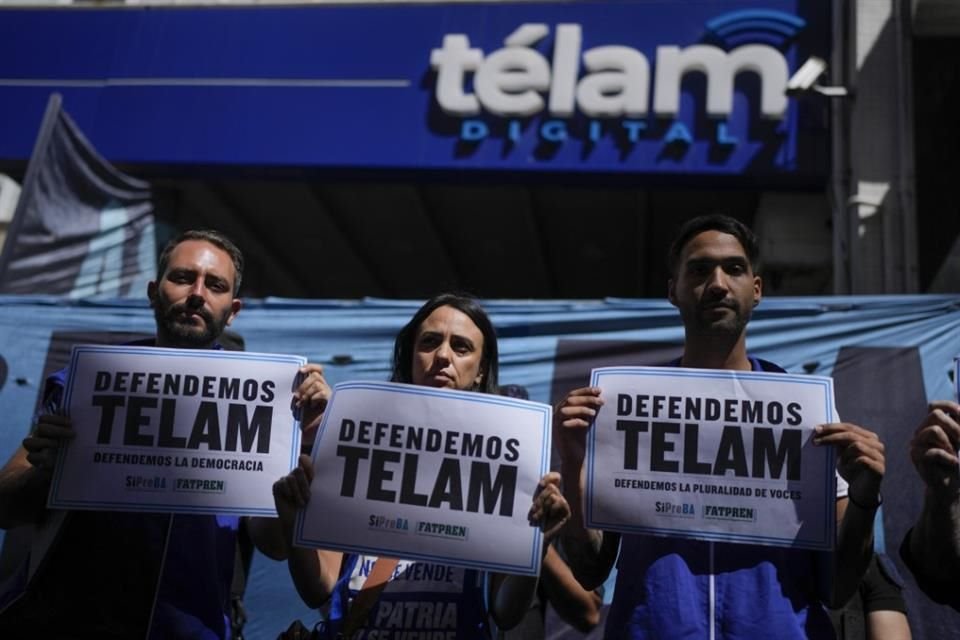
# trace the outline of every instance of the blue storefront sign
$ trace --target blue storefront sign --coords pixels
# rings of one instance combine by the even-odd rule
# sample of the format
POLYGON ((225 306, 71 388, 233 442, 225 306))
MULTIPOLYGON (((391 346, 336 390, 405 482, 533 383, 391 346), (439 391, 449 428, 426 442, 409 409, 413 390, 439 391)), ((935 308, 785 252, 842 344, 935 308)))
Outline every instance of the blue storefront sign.
POLYGON ((828 141, 824 104, 785 96, 786 79, 810 56, 829 57, 829 3, 798 0, 608 1, 603 2, 353 6, 156 8, 0 11, 0 160, 26 159, 49 92, 60 91, 67 109, 109 161, 139 164, 388 169, 545 171, 764 177, 814 183, 826 176, 828 141))

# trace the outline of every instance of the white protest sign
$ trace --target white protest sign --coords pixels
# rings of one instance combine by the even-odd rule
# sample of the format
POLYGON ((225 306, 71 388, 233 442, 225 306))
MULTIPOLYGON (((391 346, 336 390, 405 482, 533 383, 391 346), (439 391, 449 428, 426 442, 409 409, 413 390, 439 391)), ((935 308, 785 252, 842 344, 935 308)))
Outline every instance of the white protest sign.
POLYGON ((833 448, 813 446, 814 426, 834 421, 833 387, 831 378, 772 373, 687 369, 668 367, 618 367, 594 369, 590 385, 601 388, 604 401, 588 437, 587 470, 587 526, 599 529, 710 540, 826 550, 833 547, 835 523, 835 461, 833 448))
POLYGON ((548 405, 494 395, 392 383, 354 382, 336 385, 314 446, 313 465, 315 472, 309 505, 298 514, 294 541, 297 545, 361 552, 535 576, 539 571, 542 535, 526 518, 539 480, 549 469, 551 409, 548 405))
POLYGON ((271 484, 295 467, 300 441, 299 423, 292 409, 292 396, 305 358, 295 356, 222 351, 141 347, 77 346, 73 352, 63 401, 77 436, 62 451, 56 466, 48 504, 55 508, 274 516, 275 511, 271 484))

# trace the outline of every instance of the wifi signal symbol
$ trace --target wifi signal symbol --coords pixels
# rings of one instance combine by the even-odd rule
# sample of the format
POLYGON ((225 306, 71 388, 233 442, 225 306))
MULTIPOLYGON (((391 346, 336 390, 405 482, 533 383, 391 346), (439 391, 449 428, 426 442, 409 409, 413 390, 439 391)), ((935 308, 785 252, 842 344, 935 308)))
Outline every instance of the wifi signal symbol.
POLYGON ((728 50, 744 44, 757 43, 766 44, 781 50, 790 44, 794 38, 806 25, 806 21, 795 15, 776 10, 762 9, 749 9, 730 12, 709 20, 705 25, 707 32, 705 40, 710 41, 728 50))

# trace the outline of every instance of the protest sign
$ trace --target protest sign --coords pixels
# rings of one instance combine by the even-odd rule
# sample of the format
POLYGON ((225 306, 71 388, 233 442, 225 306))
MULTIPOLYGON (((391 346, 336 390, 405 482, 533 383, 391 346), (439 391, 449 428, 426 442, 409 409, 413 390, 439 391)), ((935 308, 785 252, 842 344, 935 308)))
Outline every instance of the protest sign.
POLYGON ((833 546, 835 523, 835 459, 832 447, 813 446, 814 426, 835 421, 832 380, 824 377, 659 367, 622 367, 593 369, 591 385, 601 388, 605 403, 599 411, 588 438, 587 471, 587 525, 592 528, 710 540, 826 550, 833 546))
POLYGON ((271 483, 290 472, 299 453, 300 428, 292 407, 292 395, 305 359, 297 356, 204 350, 80 345, 73 350, 63 402, 77 435, 59 454, 48 503, 53 508, 253 515, 275 516, 271 483))
POLYGON ((314 447, 314 477, 309 505, 298 514, 294 539, 297 545, 368 553, 529 575, 539 572, 542 538, 538 529, 530 526, 526 518, 539 480, 549 469, 551 409, 548 405, 494 395, 392 383, 356 382, 336 385, 314 447))

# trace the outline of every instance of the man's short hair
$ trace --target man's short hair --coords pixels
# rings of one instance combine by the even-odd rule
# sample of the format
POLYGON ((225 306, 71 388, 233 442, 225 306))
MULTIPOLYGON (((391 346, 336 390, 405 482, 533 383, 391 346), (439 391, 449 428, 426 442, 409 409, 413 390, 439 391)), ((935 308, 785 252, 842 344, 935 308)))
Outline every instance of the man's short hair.
POLYGON ((734 236, 741 245, 754 273, 758 272, 759 264, 759 245, 757 237, 750 228, 740 221, 728 215, 718 213, 699 216, 688 221, 681 227, 670 247, 668 255, 668 270, 671 277, 676 277, 679 266, 680 257, 686 244, 698 234, 708 231, 716 231, 734 236))
POLYGON ((158 280, 162 278, 168 266, 170 255, 176 246, 186 241, 196 240, 210 243, 226 252, 230 257, 234 265, 236 274, 233 293, 235 297, 239 292, 242 276, 244 261, 243 255, 239 248, 224 234, 215 230, 205 229, 203 230, 187 230, 169 241, 162 251, 158 259, 157 276, 158 280))

